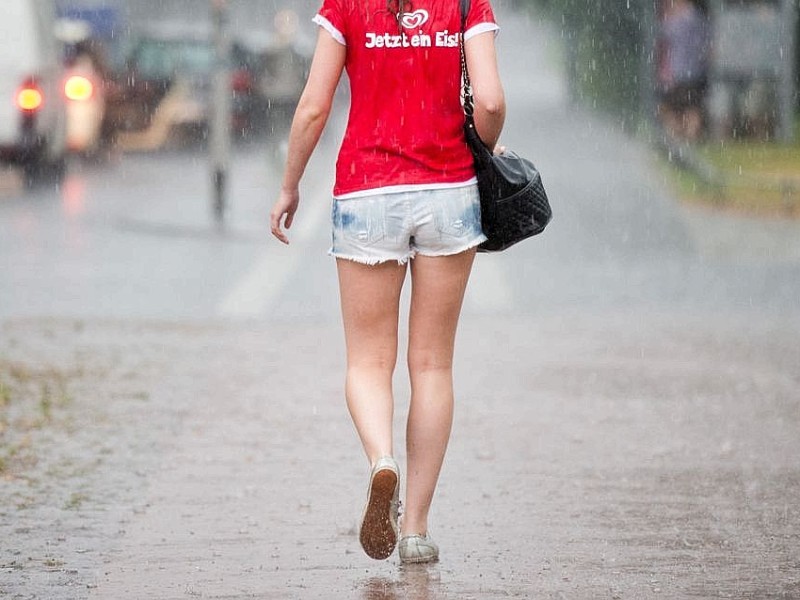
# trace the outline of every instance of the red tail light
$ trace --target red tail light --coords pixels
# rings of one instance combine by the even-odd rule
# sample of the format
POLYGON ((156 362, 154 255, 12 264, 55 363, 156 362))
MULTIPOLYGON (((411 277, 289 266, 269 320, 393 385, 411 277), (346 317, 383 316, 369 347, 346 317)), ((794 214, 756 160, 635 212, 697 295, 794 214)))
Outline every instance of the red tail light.
POLYGON ((239 69, 234 71, 231 77, 231 87, 234 92, 243 93, 249 92, 252 87, 252 78, 247 69, 239 69))
POLYGON ((17 93, 16 98, 17 105, 22 111, 30 113, 37 111, 42 105, 44 100, 42 92, 33 80, 29 80, 24 83, 17 93))
POLYGON ((65 95, 69 100, 78 101, 85 101, 90 99, 94 91, 93 83, 86 77, 79 75, 73 75, 66 80, 64 87, 65 95))

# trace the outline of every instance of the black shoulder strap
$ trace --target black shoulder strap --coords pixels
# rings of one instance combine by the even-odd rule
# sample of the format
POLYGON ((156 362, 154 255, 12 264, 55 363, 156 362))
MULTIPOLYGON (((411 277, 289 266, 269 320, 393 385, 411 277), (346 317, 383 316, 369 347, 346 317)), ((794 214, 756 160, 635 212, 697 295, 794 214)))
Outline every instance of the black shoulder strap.
POLYGON ((468 13, 470 8, 470 0, 460 0, 461 20, 460 53, 460 57, 462 76, 462 85, 463 107, 468 123, 472 120, 474 101, 472 94, 471 83, 466 62, 466 56, 464 46, 464 35, 468 13))

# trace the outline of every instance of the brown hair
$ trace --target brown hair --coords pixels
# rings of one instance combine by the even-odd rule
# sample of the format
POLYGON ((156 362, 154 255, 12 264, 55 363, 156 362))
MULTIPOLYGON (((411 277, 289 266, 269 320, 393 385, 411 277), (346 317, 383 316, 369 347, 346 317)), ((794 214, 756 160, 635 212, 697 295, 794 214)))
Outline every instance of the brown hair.
POLYGON ((402 20, 405 12, 412 7, 412 0, 386 0, 387 4, 387 8, 390 13, 394 14, 398 23, 398 27, 402 29, 402 20))

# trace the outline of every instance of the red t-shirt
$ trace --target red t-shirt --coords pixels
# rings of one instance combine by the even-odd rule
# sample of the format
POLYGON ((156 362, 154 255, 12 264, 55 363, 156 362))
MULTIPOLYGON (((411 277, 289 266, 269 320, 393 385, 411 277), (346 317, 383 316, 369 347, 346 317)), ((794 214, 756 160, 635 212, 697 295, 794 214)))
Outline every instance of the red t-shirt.
MULTIPOLYGON (((461 77, 458 35, 461 29, 459 3, 454 0, 415 0, 399 25, 395 15, 387 10, 386 0, 325 0, 314 21, 347 47, 345 66, 351 88, 351 105, 347 128, 338 157, 334 196, 342 198, 383 192, 458 186, 474 179, 473 161, 463 135, 464 116, 460 100, 461 77)), ((489 0, 472 0, 465 31, 465 38, 498 29, 489 0)))

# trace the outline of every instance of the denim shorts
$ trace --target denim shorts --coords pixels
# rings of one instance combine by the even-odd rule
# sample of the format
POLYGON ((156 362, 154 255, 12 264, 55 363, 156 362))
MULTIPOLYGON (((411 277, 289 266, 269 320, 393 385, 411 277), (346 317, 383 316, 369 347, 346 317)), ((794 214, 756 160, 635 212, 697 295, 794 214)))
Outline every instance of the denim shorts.
POLYGON ((329 252, 332 256, 371 265, 392 260, 403 264, 418 254, 426 256, 441 256, 457 254, 476 246, 487 239, 481 229, 480 208, 477 185, 469 184, 461 187, 384 193, 340 200, 334 198, 332 210, 332 246, 329 252))

